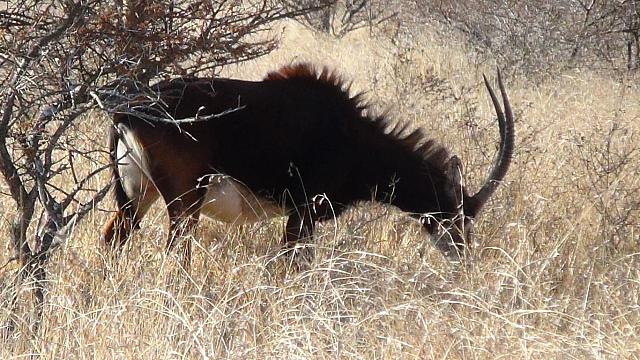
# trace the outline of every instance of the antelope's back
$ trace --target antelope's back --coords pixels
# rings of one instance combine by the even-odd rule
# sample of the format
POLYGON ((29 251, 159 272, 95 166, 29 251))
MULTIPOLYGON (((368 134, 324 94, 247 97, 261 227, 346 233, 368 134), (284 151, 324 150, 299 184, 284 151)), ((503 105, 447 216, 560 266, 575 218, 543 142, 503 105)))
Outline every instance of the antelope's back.
POLYGON ((351 124, 360 119, 361 109, 341 86, 306 77, 255 82, 229 79, 176 79, 160 83, 155 87, 161 98, 146 110, 152 115, 164 114, 179 121, 175 123, 168 121, 146 121, 139 117, 123 116, 118 120, 134 130, 154 159, 165 163, 169 161, 179 168, 178 162, 197 162, 202 167, 201 174, 223 173, 234 177, 258 195, 277 198, 287 191, 297 198, 307 191, 319 193, 328 192, 340 186, 354 162, 353 133, 351 124))

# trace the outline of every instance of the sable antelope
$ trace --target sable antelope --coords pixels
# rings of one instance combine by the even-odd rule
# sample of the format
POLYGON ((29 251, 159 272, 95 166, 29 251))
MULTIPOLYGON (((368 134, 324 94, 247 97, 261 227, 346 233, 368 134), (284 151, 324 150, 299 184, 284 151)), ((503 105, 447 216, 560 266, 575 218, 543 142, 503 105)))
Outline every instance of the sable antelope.
MULTIPOLYGON (((181 78, 161 82, 153 86, 153 103, 148 95, 128 103, 126 108, 114 115, 110 143, 117 211, 103 229, 102 238, 108 246, 118 246, 124 243, 132 229, 136 227, 154 201, 160 196, 164 199, 170 219, 170 233, 166 249, 171 250, 178 238, 194 227, 201 213, 226 222, 246 223, 277 216, 288 216, 282 244, 291 248, 299 239, 312 237, 315 222, 337 216, 347 207, 357 202, 371 200, 389 203, 420 219, 429 234, 443 237, 455 250, 463 250, 472 221, 503 179, 509 166, 514 146, 514 125, 513 114, 499 72, 498 83, 504 104, 504 113, 486 77, 485 83, 497 114, 501 139, 497 158, 487 179, 477 194, 470 196, 461 182, 462 162, 455 156, 450 157, 446 149, 424 135, 421 130, 407 131, 407 126, 390 122, 385 116, 371 117, 359 94, 351 97, 341 78, 326 68, 319 71, 308 63, 282 67, 258 82, 218 78, 181 78)), ((187 259, 191 247, 187 243, 187 259)))

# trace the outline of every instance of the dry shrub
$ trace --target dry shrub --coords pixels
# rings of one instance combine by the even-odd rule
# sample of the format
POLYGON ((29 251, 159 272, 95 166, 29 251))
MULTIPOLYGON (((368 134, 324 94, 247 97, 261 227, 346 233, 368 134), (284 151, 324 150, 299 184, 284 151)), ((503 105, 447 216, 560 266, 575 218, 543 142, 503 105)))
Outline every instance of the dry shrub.
POLYGON ((395 17, 394 6, 385 1, 373 0, 300 0, 289 2, 295 6, 299 7, 301 3, 310 8, 318 8, 320 11, 309 12, 297 18, 300 23, 314 30, 337 37, 343 37, 349 33, 362 28, 375 29, 382 23, 395 17))
POLYGON ((548 75, 547 71, 567 66, 588 68, 601 67, 636 70, 640 65, 640 9, 637 1, 576 1, 564 0, 552 2, 541 0, 523 2, 485 1, 416 1, 415 7, 425 17, 445 25, 442 30, 449 32, 454 29, 462 33, 469 42, 480 52, 488 52, 505 67, 517 69, 524 74, 541 76, 548 75))

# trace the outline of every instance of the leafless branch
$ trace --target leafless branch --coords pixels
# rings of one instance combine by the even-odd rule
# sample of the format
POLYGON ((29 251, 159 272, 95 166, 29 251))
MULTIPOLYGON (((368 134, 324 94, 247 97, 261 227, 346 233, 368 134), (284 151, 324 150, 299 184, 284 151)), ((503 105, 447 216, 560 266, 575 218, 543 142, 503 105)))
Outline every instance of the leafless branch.
MULTIPOLYGON (((22 266, 20 276, 35 278, 37 303, 42 305, 45 274, 43 266, 54 248, 68 237, 72 228, 97 206, 109 190, 110 184, 91 189, 88 184, 110 166, 95 159, 95 152, 81 147, 94 145, 81 142, 82 135, 79 130, 91 110, 101 109, 109 113, 123 110, 149 114, 149 121, 173 121, 170 117, 145 110, 154 100, 152 82, 172 77, 201 75, 213 76, 225 65, 262 56, 275 48, 277 39, 269 32, 269 25, 282 18, 303 15, 312 8, 303 4, 293 7, 278 0, 263 0, 252 2, 237 0, 176 0, 123 2, 54 0, 43 3, 38 0, 27 0, 18 2, 9 2, 0 13, 0 134, 0 174, 8 186, 8 192, 16 205, 11 237, 12 246, 22 266), (40 212, 37 232, 31 228, 36 210, 40 212), (143 104, 134 101, 135 97, 146 96, 149 101, 143 104), (36 233, 33 243, 26 240, 29 233, 36 233)), ((240 104, 237 109, 229 109, 218 114, 206 114, 175 122, 177 127, 183 122, 205 121, 224 116, 241 108, 240 104)))

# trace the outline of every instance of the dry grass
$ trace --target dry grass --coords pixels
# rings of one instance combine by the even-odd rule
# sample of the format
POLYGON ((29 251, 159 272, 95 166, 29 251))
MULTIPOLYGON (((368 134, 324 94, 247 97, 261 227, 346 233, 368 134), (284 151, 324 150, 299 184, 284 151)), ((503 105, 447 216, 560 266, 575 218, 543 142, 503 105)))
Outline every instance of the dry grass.
MULTIPOLYGON (((174 257, 162 255, 167 222, 158 205, 117 263, 104 257, 96 247, 97 231, 108 214, 99 212, 75 229, 71 241, 51 260, 45 316, 41 329, 35 334, 30 331, 29 288, 21 288, 18 330, 0 346, 0 358, 21 358, 33 353, 48 358, 172 358, 363 358, 370 359, 415 358, 543 358, 640 358, 640 232, 637 209, 639 200, 640 90, 635 82, 618 82, 592 72, 567 72, 534 88, 526 79, 510 79, 508 86, 517 117, 517 153, 506 182, 478 221, 474 253, 464 264, 450 263, 431 247, 414 223, 387 206, 366 204, 319 228, 316 261, 307 271, 285 271, 285 264, 273 257, 283 227, 279 221, 235 228, 204 220, 197 237, 199 244, 190 274, 181 271, 174 257)), ((365 32, 352 34, 340 41, 316 37, 289 23, 281 49, 261 61, 227 69, 227 75, 256 80, 272 68, 298 59, 330 64, 355 81, 353 89, 367 90, 373 102, 394 108, 393 115, 426 128, 464 159, 472 189, 484 179, 495 150, 497 131, 487 96, 481 85, 480 71, 493 75, 493 69, 476 67, 467 60, 475 57, 453 41, 443 45, 424 34, 411 48, 399 49, 383 38, 370 38, 365 32)), ((96 139, 103 137, 109 119, 97 118, 90 123, 96 139)), ((0 276, 0 284, 9 284, 14 268, 6 267, 0 276)), ((1 199, 5 214, 12 211, 9 199, 1 199)), ((8 237, 7 221, 0 224, 3 239, 8 237)), ((4 299, 0 319, 9 317, 4 299)))

